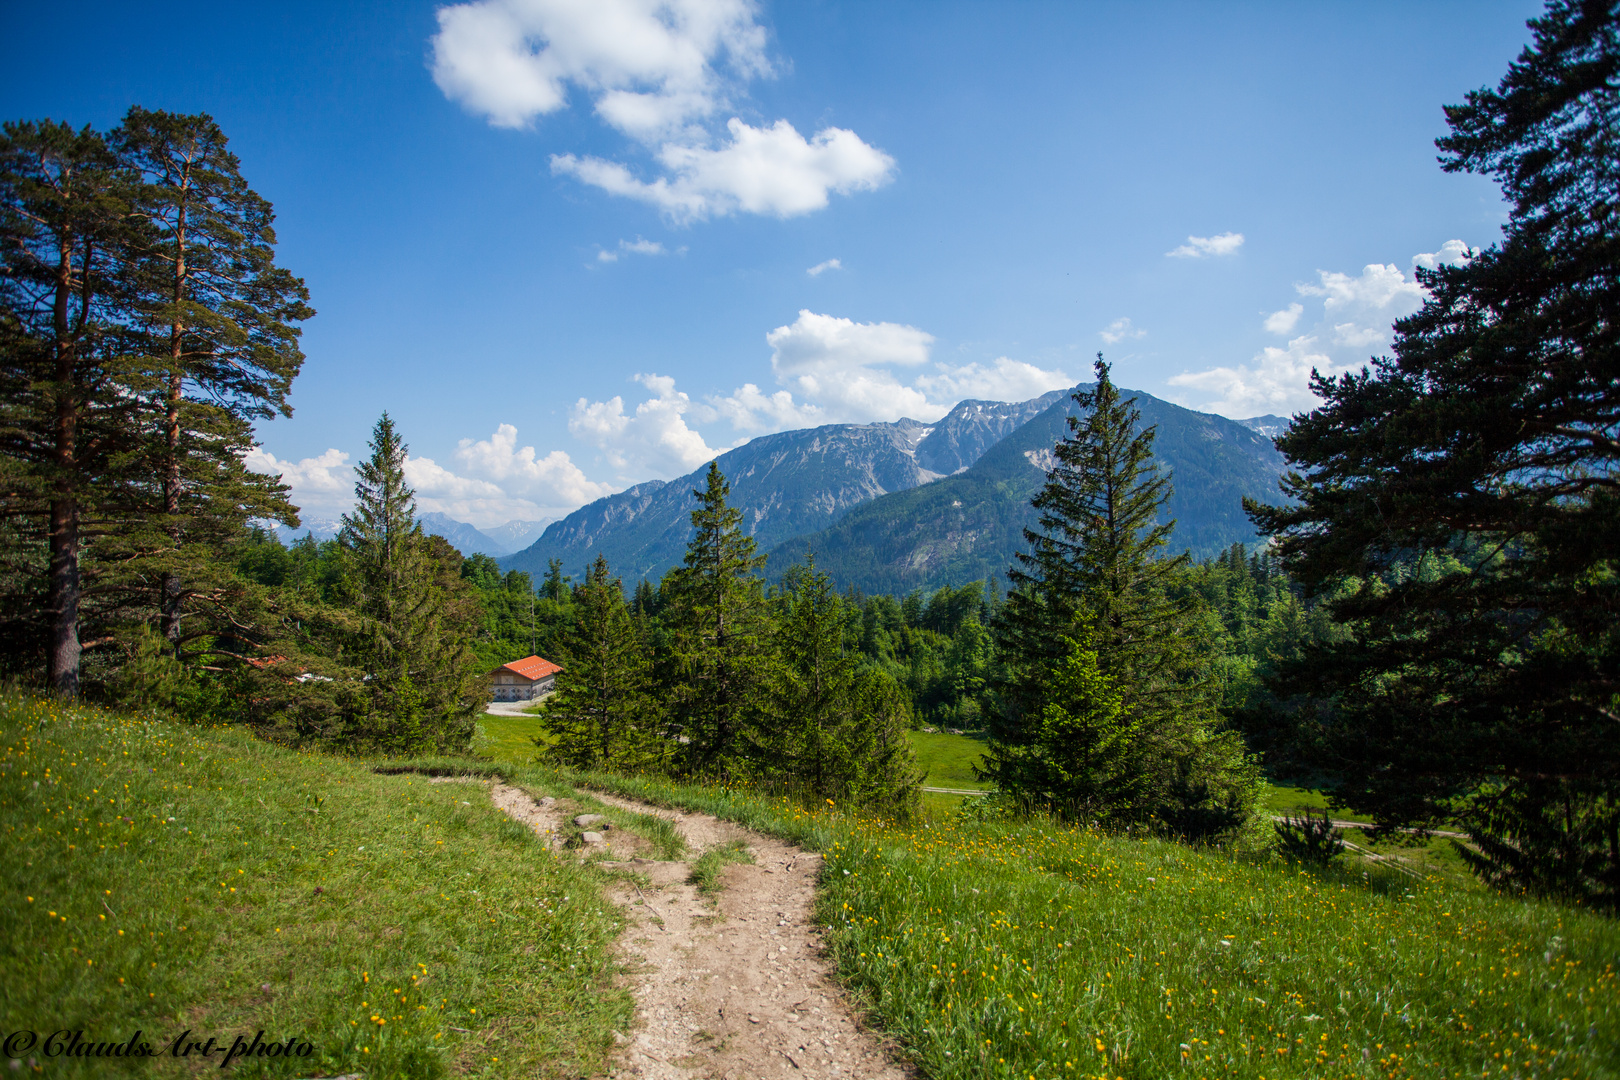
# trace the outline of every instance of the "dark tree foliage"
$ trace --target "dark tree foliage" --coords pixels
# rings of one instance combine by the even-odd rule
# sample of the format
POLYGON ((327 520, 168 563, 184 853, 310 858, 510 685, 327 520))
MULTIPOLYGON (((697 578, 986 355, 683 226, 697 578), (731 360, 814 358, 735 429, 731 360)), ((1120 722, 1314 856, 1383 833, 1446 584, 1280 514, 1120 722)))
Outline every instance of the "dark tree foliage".
POLYGON ((783 591, 775 597, 773 657, 765 682, 763 720, 755 737, 758 771, 763 778, 787 780, 809 795, 865 806, 899 818, 909 817, 919 803, 921 778, 909 740, 910 712, 904 690, 883 669, 862 663, 860 654, 847 646, 849 628, 859 617, 858 609, 838 597, 828 576, 815 570, 813 559, 785 575, 783 591))
POLYGON ((1294 506, 1249 508, 1260 530, 1277 536, 1288 571, 1352 630, 1349 641, 1315 643, 1275 681, 1276 690, 1320 702, 1306 737, 1321 764, 1343 776, 1337 800, 1373 812, 1383 826, 1426 825, 1454 815, 1476 838, 1478 869, 1493 882, 1620 905, 1620 544, 1620 62, 1620 9, 1610 0, 1559 0, 1530 25, 1535 37, 1495 90, 1481 89, 1447 112, 1451 133, 1438 141, 1444 169, 1494 176, 1513 206, 1501 242, 1458 265, 1418 274, 1431 295, 1419 313, 1397 324, 1394 353, 1353 374, 1313 380, 1323 407, 1297 419, 1278 444, 1299 470, 1284 482, 1294 506))
POLYGON ((630 613, 624 599, 622 581, 611 576, 605 557, 598 556, 577 592, 578 615, 574 626, 561 643, 561 671, 541 717, 551 740, 536 739, 546 758, 567 766, 634 772, 663 766, 666 749, 657 700, 652 693, 652 664, 642 622, 630 613))
POLYGON ((81 652, 101 653, 103 669, 149 648, 139 628, 155 608, 175 659, 199 671, 239 661, 242 651, 275 636, 264 605, 230 573, 231 547, 244 540, 251 520, 297 521, 283 485, 244 467, 255 419, 288 412, 286 394, 302 360, 296 323, 313 315, 302 282, 275 264, 271 206, 249 188, 212 119, 134 109, 108 136, 48 122, 7 125, 0 143, 0 249, 0 515, 15 542, 5 573, 7 662, 42 659, 48 683, 63 696, 79 692, 81 652))
POLYGON ((1121 399, 1099 355, 1095 389, 1075 393, 1083 414, 1069 419, 1070 436, 1055 446, 1047 483, 1035 499, 1042 529, 1025 534, 1031 549, 1009 573, 1014 584, 995 626, 996 648, 1005 668, 998 685, 998 703, 987 726, 991 742, 982 774, 1008 796, 1024 804, 1114 825, 1151 822, 1186 836, 1211 837, 1242 828, 1252 815, 1259 777, 1235 732, 1218 730, 1214 703, 1197 648, 1197 599, 1177 586, 1185 575, 1187 557, 1160 558, 1174 522, 1158 520, 1171 484, 1152 464, 1153 427, 1140 431, 1133 401, 1121 399))
POLYGON ((755 541, 740 530, 741 512, 728 505, 729 483, 712 462, 704 490, 692 492, 700 505, 691 513, 694 530, 683 565, 666 575, 663 588, 671 640, 661 679, 669 702, 671 734, 685 739, 680 767, 690 775, 731 775, 746 755, 748 733, 759 722, 762 684, 768 662, 768 611, 759 572, 765 560, 755 554, 755 541))
POLYGON ((85 545, 127 521, 134 492, 125 462, 138 428, 138 400, 127 391, 131 374, 122 346, 129 296, 122 258, 128 244, 130 178, 99 133, 48 121, 6 124, 0 142, 0 510, 7 532, 0 557, 5 571, 4 650, 12 675, 43 666, 49 687, 66 698, 78 695, 83 622, 93 637, 105 634, 118 606, 102 587, 103 571, 85 545))
MULTIPOLYGON (((141 392, 151 408, 143 457, 152 476, 151 503, 129 545, 158 586, 162 634, 179 650, 187 642, 182 620, 187 606, 205 605, 220 584, 214 575, 219 547, 240 535, 250 519, 298 523, 283 486, 242 466, 243 455, 253 447, 252 421, 291 413, 286 397, 303 361, 297 323, 313 316, 303 282, 275 263, 272 205, 249 187, 223 133, 211 117, 146 110, 136 106, 109 138, 121 164, 133 174, 127 271, 133 304, 131 323, 144 362, 141 392)), ((207 627, 190 635, 192 642, 207 637, 207 627)))
POLYGON ((365 722, 354 738, 397 753, 465 746, 472 734, 474 718, 487 692, 477 660, 468 645, 479 619, 476 595, 460 576, 460 556, 441 537, 425 535, 415 517, 414 493, 403 476, 407 449, 385 412, 373 431, 371 457, 357 466, 355 511, 344 516, 339 541, 344 551, 351 604, 360 624, 351 644, 351 662, 367 672, 365 722))

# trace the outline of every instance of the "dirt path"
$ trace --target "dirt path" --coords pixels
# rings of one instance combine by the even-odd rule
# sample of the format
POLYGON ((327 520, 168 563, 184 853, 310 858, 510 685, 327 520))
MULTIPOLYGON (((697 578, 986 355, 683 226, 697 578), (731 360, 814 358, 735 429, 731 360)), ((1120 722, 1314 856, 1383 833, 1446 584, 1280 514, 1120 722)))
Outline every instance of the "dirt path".
MULTIPOLYGON (((610 889, 610 896, 629 917, 620 945, 637 1001, 638 1029, 628 1034, 611 1076, 671 1080, 739 1080, 836 1077, 842 1080, 901 1080, 911 1074, 893 1062, 878 1038, 859 1028, 811 921, 821 857, 708 815, 665 810, 598 793, 603 804, 670 819, 686 842, 693 860, 705 850, 742 841, 755 861, 728 865, 720 873, 721 890, 711 901, 689 882, 691 862, 654 860, 629 854, 647 848, 614 831, 603 834, 613 865, 645 877, 645 883, 627 881, 610 889)), ((566 827, 570 807, 554 801, 542 805, 517 788, 498 783, 490 786, 494 804, 555 844, 566 827)))

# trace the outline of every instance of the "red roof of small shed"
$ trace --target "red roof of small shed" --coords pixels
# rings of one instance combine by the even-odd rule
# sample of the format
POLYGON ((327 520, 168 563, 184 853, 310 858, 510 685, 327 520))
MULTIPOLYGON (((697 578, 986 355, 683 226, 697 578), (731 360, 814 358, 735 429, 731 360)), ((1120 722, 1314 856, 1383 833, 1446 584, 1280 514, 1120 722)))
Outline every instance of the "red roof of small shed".
POLYGON ((492 675, 503 671, 510 671, 531 681, 537 681, 547 676, 561 671, 560 666, 537 655, 532 656, 505 664, 491 672, 492 675))

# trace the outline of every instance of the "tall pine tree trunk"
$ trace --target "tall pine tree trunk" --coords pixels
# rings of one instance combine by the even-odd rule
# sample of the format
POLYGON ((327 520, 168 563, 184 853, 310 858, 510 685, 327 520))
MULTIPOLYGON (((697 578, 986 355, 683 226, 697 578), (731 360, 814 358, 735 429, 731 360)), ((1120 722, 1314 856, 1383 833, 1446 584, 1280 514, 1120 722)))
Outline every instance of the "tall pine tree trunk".
MULTIPOLYGON (((181 178, 176 234, 175 264, 172 296, 175 312, 170 329, 170 367, 165 424, 165 456, 163 482, 164 512, 168 519, 167 529, 175 554, 179 552, 182 541, 179 517, 181 490, 180 452, 181 406, 183 387, 185 323, 180 313, 185 294, 187 269, 186 258, 186 199, 189 177, 181 178)), ((162 576, 160 602, 163 635, 179 654, 181 634, 182 583, 178 574, 170 570, 162 576)))
POLYGON ((79 511, 75 479, 77 464, 77 403, 74 396, 76 342, 72 341, 68 315, 72 286, 72 243, 66 236, 60 241, 53 312, 55 364, 55 472, 50 510, 47 608, 50 625, 48 679, 53 691, 64 699, 78 696, 80 647, 78 628, 81 593, 79 569, 79 511))

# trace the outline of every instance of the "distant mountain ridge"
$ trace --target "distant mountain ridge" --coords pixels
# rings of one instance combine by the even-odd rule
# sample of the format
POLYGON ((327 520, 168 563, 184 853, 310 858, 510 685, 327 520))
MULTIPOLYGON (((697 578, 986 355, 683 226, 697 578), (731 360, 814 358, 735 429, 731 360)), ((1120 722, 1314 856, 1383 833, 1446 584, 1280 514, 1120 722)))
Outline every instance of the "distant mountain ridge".
MULTIPOLYGON (((887 493, 907 490, 970 466, 984 451, 1049 406, 1061 391, 1025 402, 962 401, 935 425, 904 418, 893 423, 839 424, 762 436, 715 459, 731 485, 731 504, 744 512, 743 528, 763 551, 798 535, 824 528, 855 506, 887 493)), ((659 576, 682 561, 691 532, 692 490, 701 487, 708 465, 672 482, 650 481, 591 503, 550 526, 531 547, 500 560, 502 567, 544 574, 551 559, 561 560, 565 572, 578 576, 598 553, 605 555, 612 569, 628 581, 659 576)))
MULTIPOLYGON (((855 508, 827 529, 794 537, 769 551, 767 569, 773 576, 813 552, 819 569, 829 572, 841 587, 853 586, 869 593, 901 593, 1005 575, 1019 550, 1028 550, 1022 532, 1037 522, 1029 501, 1044 482, 1054 445, 1067 435, 1067 419, 1078 408, 1066 392, 1038 416, 994 446, 964 472, 908 491, 881 496, 855 508)), ((1184 409, 1139 391, 1121 391, 1136 400, 1143 425, 1156 426, 1155 460, 1172 474, 1174 492, 1166 513, 1178 522, 1171 542, 1174 549, 1190 549, 1197 557, 1209 556, 1237 542, 1257 539, 1240 505, 1243 495, 1274 501, 1285 462, 1269 438, 1227 418, 1184 409)))
POLYGON ((440 512, 418 514, 417 519, 425 533, 443 537, 464 556, 479 552, 493 556, 505 553, 507 549, 492 538, 469 524, 451 518, 440 512))
POLYGON ((486 536, 500 545, 500 550, 485 552, 495 557, 516 552, 531 545, 555 518, 546 518, 539 520, 513 520, 499 526, 479 530, 486 536))
POLYGON ((1272 439, 1278 438, 1292 423, 1291 418, 1278 416, 1270 414, 1243 419, 1239 419, 1235 422, 1272 439))

